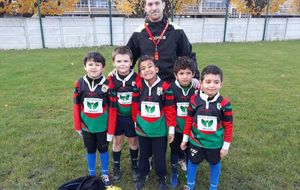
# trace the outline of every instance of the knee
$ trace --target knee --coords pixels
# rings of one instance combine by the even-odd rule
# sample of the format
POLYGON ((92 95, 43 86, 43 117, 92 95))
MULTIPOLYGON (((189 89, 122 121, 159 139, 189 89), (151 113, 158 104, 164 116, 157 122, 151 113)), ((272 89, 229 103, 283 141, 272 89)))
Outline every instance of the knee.
POLYGON ((104 153, 108 151, 108 144, 102 144, 104 145, 100 145, 98 146, 98 150, 100 153, 104 153))

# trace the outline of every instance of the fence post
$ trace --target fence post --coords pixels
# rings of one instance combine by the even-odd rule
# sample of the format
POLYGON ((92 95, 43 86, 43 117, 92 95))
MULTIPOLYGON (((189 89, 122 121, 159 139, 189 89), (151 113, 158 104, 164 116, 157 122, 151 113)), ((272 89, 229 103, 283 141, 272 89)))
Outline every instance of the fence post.
POLYGON ((226 11, 225 20, 224 29, 223 42, 227 41, 226 40, 227 26, 228 14, 229 4, 229 0, 227 0, 226 3, 226 11))
POLYGON ((108 1, 109 5, 109 16, 110 30, 110 46, 113 46, 113 39, 112 24, 112 13, 111 0, 108 1))
POLYGON ((172 10, 171 20, 173 23, 174 13, 174 0, 172 0, 172 7, 171 11, 172 10))
POLYGON ((270 1, 268 0, 267 1, 267 8, 266 12, 264 25, 263 36, 262 41, 266 40, 265 39, 266 32, 267 22, 268 18, 269 8, 270 1))
POLYGON ((38 12, 40 27, 41 33, 42 43, 42 47, 45 48, 44 35, 42 22, 40 10, 40 0, 38 0, 38 12))

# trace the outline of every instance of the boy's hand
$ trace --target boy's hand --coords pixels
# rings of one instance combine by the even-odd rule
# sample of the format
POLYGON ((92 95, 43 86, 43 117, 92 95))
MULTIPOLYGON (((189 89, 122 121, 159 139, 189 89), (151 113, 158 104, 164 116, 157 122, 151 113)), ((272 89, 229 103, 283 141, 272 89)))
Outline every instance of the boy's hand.
POLYGON ((110 77, 111 77, 115 76, 117 71, 115 70, 117 69, 113 69, 108 75, 110 77))
POLYGON ((221 158, 226 156, 228 154, 228 150, 224 149, 221 149, 220 152, 220 156, 221 158))
POLYGON ((168 137, 168 142, 169 144, 173 142, 174 140, 174 134, 169 134, 168 137))
POLYGON ((196 89, 198 89, 200 87, 200 83, 198 79, 194 78, 192 78, 192 86, 196 89))
POLYGON ((77 132, 80 137, 82 136, 82 131, 80 130, 75 131, 77 132))
POLYGON ((182 142, 180 146, 182 150, 185 150, 187 147, 187 143, 186 142, 182 142))

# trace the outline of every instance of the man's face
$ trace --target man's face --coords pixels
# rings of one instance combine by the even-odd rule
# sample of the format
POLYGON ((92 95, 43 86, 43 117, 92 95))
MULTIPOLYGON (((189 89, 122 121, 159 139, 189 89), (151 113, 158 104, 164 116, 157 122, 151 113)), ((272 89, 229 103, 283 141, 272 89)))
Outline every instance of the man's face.
POLYGON ((161 20, 163 16, 163 11, 165 7, 165 3, 160 0, 146 0, 145 9, 145 13, 146 11, 149 20, 153 22, 157 22, 161 20))

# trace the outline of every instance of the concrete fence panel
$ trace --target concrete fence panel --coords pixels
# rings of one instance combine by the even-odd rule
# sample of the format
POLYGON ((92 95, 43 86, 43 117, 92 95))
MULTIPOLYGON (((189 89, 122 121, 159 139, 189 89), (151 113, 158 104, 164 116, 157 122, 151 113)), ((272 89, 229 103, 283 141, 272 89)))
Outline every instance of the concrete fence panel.
MULTIPOLYGON (((51 17, 42 19, 45 45, 48 48, 83 47, 106 45, 111 45, 110 20, 108 17, 85 18, 63 18, 51 17)), ((31 49, 42 48, 42 42, 39 18, 0 18, 0 49, 31 49)), ((175 18, 174 23, 178 24, 185 32, 191 43, 200 43, 205 42, 214 43, 223 41, 225 18, 175 18)), ((229 18, 227 24, 226 41, 233 42, 261 41, 263 35, 265 18, 229 18)), ((300 18, 268 18, 267 23, 265 39, 270 41, 279 40, 300 39, 300 18)), ((134 30, 144 22, 144 18, 134 18, 112 17, 112 45, 125 45, 128 41, 134 30)))

